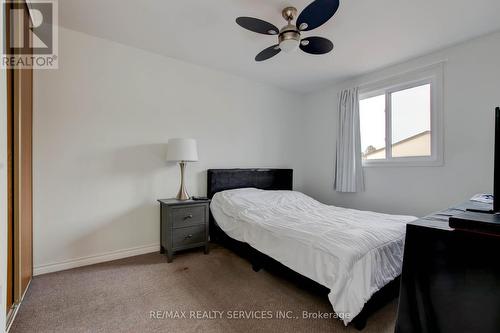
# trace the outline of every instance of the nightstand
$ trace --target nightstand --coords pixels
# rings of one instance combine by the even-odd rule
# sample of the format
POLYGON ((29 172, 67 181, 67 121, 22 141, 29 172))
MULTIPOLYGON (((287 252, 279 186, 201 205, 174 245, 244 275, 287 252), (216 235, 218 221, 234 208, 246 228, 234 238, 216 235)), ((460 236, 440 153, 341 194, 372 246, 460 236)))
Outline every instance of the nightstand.
POLYGON ((174 199, 163 199, 158 201, 160 204, 160 227, 161 253, 166 253, 167 257, 167 262, 172 262, 174 253, 182 250, 199 247, 204 247, 204 253, 208 255, 209 249, 208 245, 209 225, 209 208, 210 200, 191 200, 181 201, 174 199))

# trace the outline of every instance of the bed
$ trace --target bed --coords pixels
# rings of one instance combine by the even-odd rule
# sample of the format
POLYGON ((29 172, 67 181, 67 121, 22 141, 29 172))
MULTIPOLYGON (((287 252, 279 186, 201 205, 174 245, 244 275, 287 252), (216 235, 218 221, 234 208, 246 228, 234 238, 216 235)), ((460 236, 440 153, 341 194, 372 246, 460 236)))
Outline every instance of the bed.
POLYGON ((207 191, 211 200, 211 239, 222 244, 250 259, 256 271, 262 267, 268 268, 285 267, 288 272, 325 290, 335 312, 346 326, 352 321, 357 329, 364 328, 367 316, 386 301, 397 295, 398 277, 401 273, 405 228, 407 223, 417 218, 409 216, 400 216, 361 211, 325 205, 299 192, 292 191, 293 171, 289 169, 220 169, 208 171, 207 178, 208 182, 207 191))

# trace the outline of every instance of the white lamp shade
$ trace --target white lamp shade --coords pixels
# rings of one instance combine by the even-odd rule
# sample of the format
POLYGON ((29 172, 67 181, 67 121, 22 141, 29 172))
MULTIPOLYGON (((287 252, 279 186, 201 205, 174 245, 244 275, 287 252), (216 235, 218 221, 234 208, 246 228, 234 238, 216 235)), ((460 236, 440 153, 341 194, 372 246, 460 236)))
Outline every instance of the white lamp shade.
POLYGON ((167 161, 182 161, 191 162, 198 161, 198 156, 197 145, 196 140, 192 139, 186 139, 176 138, 174 139, 169 139, 168 143, 167 152, 167 161))

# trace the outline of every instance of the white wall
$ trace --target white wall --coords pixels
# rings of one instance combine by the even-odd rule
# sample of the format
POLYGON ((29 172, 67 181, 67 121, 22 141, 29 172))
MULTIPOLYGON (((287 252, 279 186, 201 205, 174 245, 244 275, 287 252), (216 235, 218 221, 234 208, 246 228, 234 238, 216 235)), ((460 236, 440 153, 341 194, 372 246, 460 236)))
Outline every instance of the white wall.
MULTIPOLYGON (((60 28, 60 70, 36 71, 34 85, 34 257, 35 274, 121 256, 156 250, 159 245, 159 206, 155 199, 176 196, 180 173, 177 166, 165 163, 166 143, 172 137, 192 137, 198 139, 200 162, 189 165, 187 183, 191 194, 204 195, 206 190, 206 169, 238 167, 292 167, 299 173, 300 161, 294 157, 300 141, 295 133, 299 125, 298 97, 277 88, 167 58, 106 40, 60 28), (92 257, 104 254, 108 257, 92 257)), ((296 178, 296 184, 300 189, 300 179, 296 178)))
MULTIPOLYGON (((7 273, 7 187, 7 172, 6 168, 7 156, 7 103, 6 70, 0 68, 0 247, 0 306, 0 332, 4 332, 6 324, 6 301, 7 297, 6 293, 7 273)), ((0 48, 3 55, 4 39, 3 41, 4 36, 2 32, 0 35, 0 48)), ((3 4, 0 8, 0 18, 4 18, 4 7, 3 4)))
POLYGON ((355 79, 310 95, 306 99, 306 112, 303 116, 306 142, 303 157, 307 163, 304 170, 303 181, 305 192, 326 203, 355 208, 391 213, 401 213, 421 216, 465 200, 477 192, 492 192, 493 170, 494 111, 495 106, 500 106, 500 33, 495 33, 460 45, 355 79), (388 77, 447 59, 444 74, 444 167, 391 167, 365 168, 366 192, 353 194, 336 193, 333 189, 333 181, 336 137, 337 129, 337 93, 341 87, 354 86, 388 77))

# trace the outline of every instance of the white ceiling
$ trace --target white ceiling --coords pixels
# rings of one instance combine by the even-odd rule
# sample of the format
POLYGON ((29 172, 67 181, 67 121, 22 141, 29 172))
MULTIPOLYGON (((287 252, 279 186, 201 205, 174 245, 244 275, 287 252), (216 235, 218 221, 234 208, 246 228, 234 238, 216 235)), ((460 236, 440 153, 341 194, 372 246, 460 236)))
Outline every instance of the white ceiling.
POLYGON ((421 55, 468 39, 500 29, 500 0, 341 0, 340 7, 334 18, 318 29, 302 34, 308 36, 323 36, 332 40, 336 48, 330 54, 321 56, 308 55, 299 51, 292 54, 281 53, 266 62, 256 63, 253 58, 261 50, 276 43, 276 37, 257 34, 245 30, 236 25, 235 18, 239 16, 250 16, 264 19, 280 27, 286 23, 281 16, 281 9, 288 5, 294 5, 300 11, 312 0, 215 0, 65 0, 59 1, 60 13, 59 21, 62 26, 189 62, 221 70, 296 91, 307 92, 323 87, 328 83, 336 82, 421 55))

